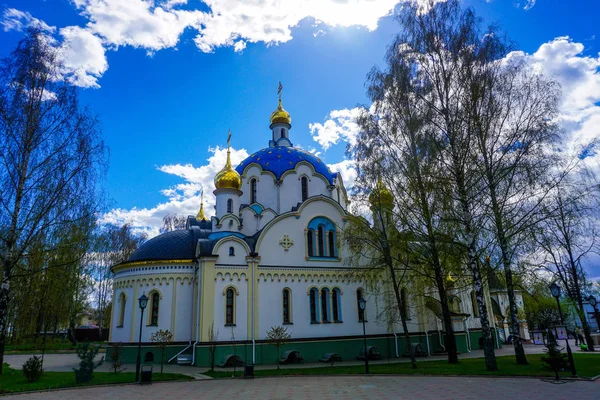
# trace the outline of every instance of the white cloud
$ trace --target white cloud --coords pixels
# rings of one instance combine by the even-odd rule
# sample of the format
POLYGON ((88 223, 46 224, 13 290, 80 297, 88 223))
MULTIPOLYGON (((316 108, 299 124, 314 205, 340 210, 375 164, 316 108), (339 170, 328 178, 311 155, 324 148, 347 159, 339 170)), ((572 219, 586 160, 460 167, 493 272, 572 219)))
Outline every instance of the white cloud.
POLYGON ((340 173, 344 184, 344 187, 348 190, 352 188, 355 180, 357 176, 357 172, 354 160, 351 160, 346 159, 334 164, 327 164, 331 171, 340 173))
POLYGON ((359 133, 359 128, 355 120, 359 116, 360 108, 354 108, 352 109, 344 109, 331 111, 328 118, 323 124, 319 123, 313 123, 309 124, 309 129, 314 140, 325 150, 338 143, 340 139, 351 144, 355 144, 357 134, 359 133))
MULTIPOLYGON (((315 36, 323 34, 323 25, 344 27, 355 26, 372 30, 376 29, 380 18, 390 15, 401 0, 206 0, 202 1, 174 0, 70 0, 86 21, 84 26, 71 26, 60 29, 60 35, 75 49, 68 54, 72 70, 69 75, 74 84, 84 87, 99 87, 98 80, 107 69, 105 52, 127 46, 144 49, 150 57, 157 51, 177 46, 183 32, 188 28, 196 32, 194 42, 200 51, 212 52, 219 47, 232 47, 235 52, 242 52, 248 43, 264 43, 268 45, 283 43, 292 39, 291 29, 307 18, 314 20, 315 36)), ((1 23, 4 30, 23 30, 28 27, 38 27, 50 33, 56 33, 56 28, 34 17, 30 13, 10 8, 4 11, 1 23)))
POLYGON ((77 26, 71 26, 60 29, 60 34, 63 38, 62 51, 64 72, 68 80, 77 86, 86 87, 99 87, 97 80, 107 70, 108 66, 104 50, 101 39, 87 30, 77 26))
MULTIPOLYGON (((564 143, 564 150, 573 153, 577 153, 591 144, 600 140, 600 133, 597 128, 600 124, 600 54, 590 55, 583 54, 585 49, 582 43, 573 42, 569 37, 558 37, 552 41, 542 44, 534 54, 527 54, 523 52, 514 52, 508 57, 521 57, 537 71, 545 75, 556 79, 561 86, 562 95, 559 120, 565 132, 564 143)), ((595 155, 586 158, 585 162, 599 173, 600 151, 595 155)))
POLYGON ((53 33, 56 31, 56 27, 50 26, 43 21, 33 17, 29 12, 24 12, 13 8, 9 8, 4 11, 1 23, 5 32, 12 30, 22 31, 28 28, 35 28, 49 33, 53 33))
POLYGON ((535 6, 536 2, 536 0, 526 0, 526 3, 523 8, 525 9, 523 10, 529 10, 535 6))
MULTIPOLYGON (((204 189, 204 208, 208 217, 214 214, 215 199, 212 193, 215 188, 213 180, 216 173, 222 169, 225 164, 226 156, 226 148, 208 148, 212 155, 207 159, 208 163, 199 167, 195 167, 190 164, 175 164, 158 166, 156 170, 182 178, 184 182, 160 191, 168 200, 150 208, 114 209, 103 215, 100 222, 118 224, 131 223, 136 232, 143 231, 151 237, 157 235, 162 224, 162 219, 166 214, 189 215, 196 215, 201 202, 200 192, 204 189)), ((231 149, 231 160, 233 165, 237 165, 249 155, 245 149, 239 150, 231 149)))

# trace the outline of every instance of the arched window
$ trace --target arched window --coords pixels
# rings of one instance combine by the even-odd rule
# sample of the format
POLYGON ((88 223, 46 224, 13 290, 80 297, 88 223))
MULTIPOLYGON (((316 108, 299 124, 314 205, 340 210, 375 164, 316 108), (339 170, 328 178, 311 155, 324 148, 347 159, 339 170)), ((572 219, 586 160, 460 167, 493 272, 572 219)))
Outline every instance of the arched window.
POLYGON ((330 322, 329 315, 329 296, 330 294, 329 289, 325 288, 324 287, 321 291, 321 321, 324 322, 330 322))
POLYGON ((336 231, 336 225, 329 219, 325 217, 315 217, 309 222, 306 230, 307 234, 306 240, 307 242, 307 257, 337 257, 338 249, 337 250, 336 231))
POLYGON ((282 293, 283 318, 283 324, 290 324, 291 322, 291 290, 287 288, 285 288, 282 293))
POLYGON ((227 213, 232 213, 233 211, 233 201, 232 199, 228 199, 227 202, 227 213))
POLYGON ((234 247, 232 246, 230 247, 229 248, 229 256, 234 256, 235 254, 234 247))
POLYGON ((126 298, 125 293, 122 292, 119 297, 120 307, 118 323, 117 327, 123 327, 124 325, 125 314, 126 306, 126 298))
POLYGON ((307 233, 307 240, 308 256, 310 257, 314 256, 314 241, 313 237, 314 233, 313 230, 308 230, 307 233))
POLYGON ((302 201, 304 201, 308 199, 308 178, 304 176, 304 177, 301 178, 301 195, 302 201))
POLYGON ((310 297, 309 301, 310 309, 310 319, 311 323, 317 323, 317 299, 318 293, 316 288, 312 288, 310 291, 310 297))
POLYGON ((152 326, 156 326, 158 325, 159 305, 160 297, 159 293, 155 292, 151 295, 150 324, 148 324, 152 326))
POLYGON ((257 182, 255 178, 254 178, 250 180, 250 203, 252 204, 257 202, 257 182))
POLYGON ((318 230, 318 256, 324 256, 324 239, 325 241, 324 234, 324 230, 323 225, 319 225, 318 230))
POLYGON ((449 306, 450 310, 456 313, 461 313, 461 300, 456 296, 450 296, 449 301, 449 306))
POLYGON ((285 130, 284 128, 281 128, 281 137, 284 138, 286 137, 285 130))
POLYGON ((406 288, 402 288, 400 293, 401 293, 402 306, 403 306, 402 310, 406 319, 410 319, 410 311, 408 301, 408 293, 406 288))
POLYGON ((336 255, 335 236, 335 231, 329 231, 328 234, 328 244, 329 256, 331 257, 335 257, 336 255))
POLYGON ((358 318, 359 322, 366 321, 365 318, 365 311, 367 310, 362 310, 360 307, 360 301, 363 297, 363 290, 361 289, 357 289, 356 294, 357 298, 357 302, 358 318))
POLYGON ((474 290, 472 291, 471 292, 471 298, 473 313, 474 317, 478 317, 480 316, 479 309, 477 302, 476 291, 474 290))
POLYGON ((341 296, 340 298, 341 293, 339 289, 335 287, 332 291, 331 301, 332 317, 333 322, 342 322, 341 313, 341 296))
POLYGON ((234 305, 235 300, 234 297, 235 293, 233 288, 229 288, 226 292, 226 312, 225 325, 228 326, 232 326, 235 324, 234 305))

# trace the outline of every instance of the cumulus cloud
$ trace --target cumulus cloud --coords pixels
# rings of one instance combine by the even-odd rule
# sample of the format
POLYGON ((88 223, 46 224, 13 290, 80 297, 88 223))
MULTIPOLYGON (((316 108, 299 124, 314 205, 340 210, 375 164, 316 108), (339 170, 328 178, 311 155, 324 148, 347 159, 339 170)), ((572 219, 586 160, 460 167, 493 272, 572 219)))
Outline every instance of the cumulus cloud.
POLYGON ((360 108, 354 108, 352 109, 347 109, 335 110, 330 112, 327 120, 323 123, 313 123, 309 124, 309 129, 314 140, 325 150, 336 144, 341 140, 353 145, 356 141, 356 137, 359 132, 359 128, 355 120, 359 116, 360 108))
MULTIPOLYGON (((163 217, 168 214, 186 215, 196 215, 199 209, 201 201, 201 191, 204 190, 204 208, 208 217, 214 214, 215 199, 212 193, 215 188, 213 180, 216 173, 222 169, 226 160, 226 148, 208 148, 212 154, 207 160, 206 164, 198 167, 188 164, 176 164, 157 166, 157 170, 183 179, 183 182, 169 188, 163 189, 161 192, 167 199, 151 208, 114 209, 103 215, 100 222, 118 224, 130 223, 136 231, 146 233, 151 237, 157 235, 162 224, 163 217)), ((249 155, 245 149, 236 150, 231 148, 231 160, 234 165, 238 164, 249 155)))
POLYGON ((60 34, 63 38, 63 42, 61 48, 62 51, 64 72, 68 80, 74 85, 84 87, 99 87, 97 80, 107 70, 108 65, 101 39, 87 30, 77 26, 71 26, 60 29, 60 34))
POLYGON ((537 51, 532 54, 527 54, 523 52, 514 52, 508 56, 522 58, 540 73, 556 79, 561 86, 562 95, 559 120, 565 132, 564 149, 572 153, 581 153, 583 149, 589 149, 583 153, 588 157, 584 160, 591 167, 598 170, 600 156, 593 148, 594 144, 600 140, 600 133, 597 128, 600 124, 600 54, 586 55, 584 45, 573 41, 568 37, 559 37, 541 45, 537 51))

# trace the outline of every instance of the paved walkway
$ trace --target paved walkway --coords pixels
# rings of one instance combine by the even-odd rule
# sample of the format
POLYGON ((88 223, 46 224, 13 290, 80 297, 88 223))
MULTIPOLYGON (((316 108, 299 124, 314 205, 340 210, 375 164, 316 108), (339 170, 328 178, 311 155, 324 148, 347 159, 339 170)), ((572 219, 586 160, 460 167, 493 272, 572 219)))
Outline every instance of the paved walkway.
POLYGON ((26 394, 6 397, 10 399, 81 400, 92 399, 96 400, 135 399, 162 399, 175 400, 204 399, 290 400, 295 399, 318 400, 401 399, 422 400, 455 399, 466 400, 473 399, 500 400, 513 399, 542 400, 598 400, 600 391, 600 380, 593 382, 576 381, 563 384, 553 384, 537 379, 479 378, 459 377, 355 376, 337 376, 317 377, 306 377, 268 378, 249 380, 238 379, 156 383, 148 386, 132 385, 122 385, 111 387, 97 387, 26 394))

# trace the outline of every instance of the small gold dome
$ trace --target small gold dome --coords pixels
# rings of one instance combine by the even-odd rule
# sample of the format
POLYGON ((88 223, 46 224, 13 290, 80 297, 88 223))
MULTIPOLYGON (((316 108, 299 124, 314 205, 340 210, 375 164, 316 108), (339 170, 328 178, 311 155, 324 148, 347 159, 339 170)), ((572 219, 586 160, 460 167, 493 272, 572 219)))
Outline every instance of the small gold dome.
POLYGON ((196 219, 199 221, 207 221, 208 219, 205 214, 203 207, 203 202, 202 200, 201 205, 199 211, 196 216, 196 219))
POLYGON ((385 207, 393 208, 394 204, 394 199, 393 195, 387 187, 382 182, 381 178, 379 178, 376 186, 371 192, 369 196, 369 202, 373 205, 378 205, 380 204, 385 207))
POLYGON ((230 143, 231 133, 229 133, 228 140, 227 160, 224 168, 215 175, 214 181, 216 189, 231 189, 240 190, 242 185, 241 177, 238 172, 233 169, 230 159, 230 143))
POLYGON ((282 101, 280 97, 278 107, 271 115, 270 118, 270 122, 271 124, 278 123, 284 123, 292 125, 291 124, 291 117, 289 113, 282 107, 282 101))

